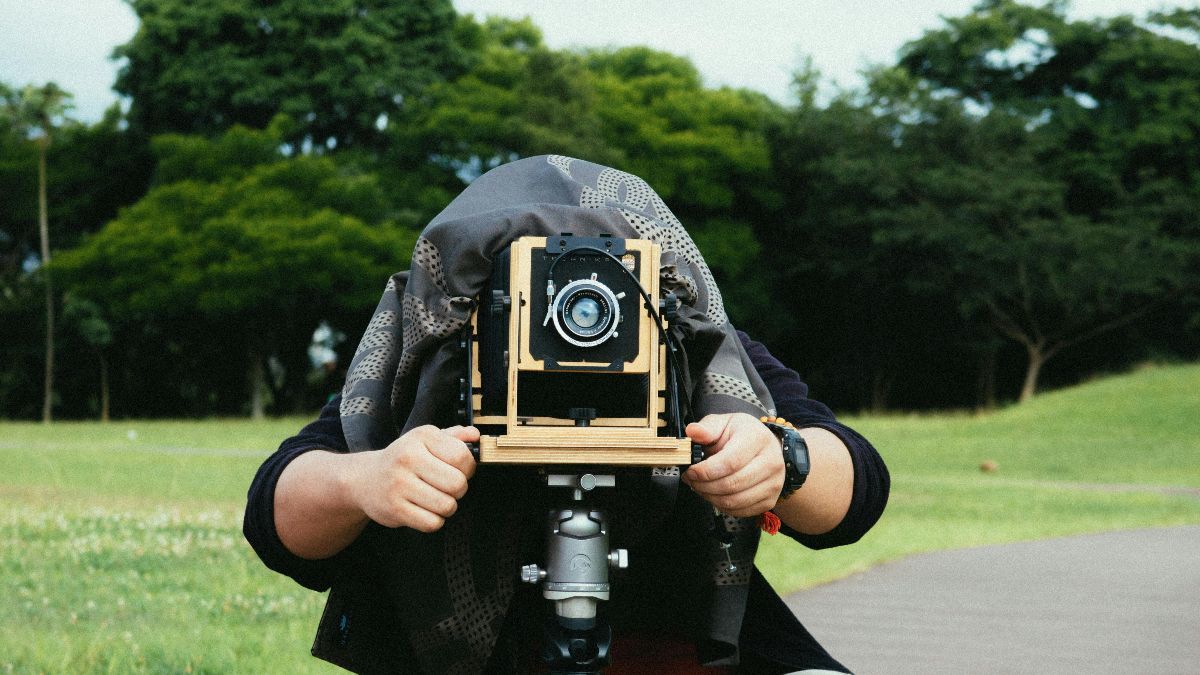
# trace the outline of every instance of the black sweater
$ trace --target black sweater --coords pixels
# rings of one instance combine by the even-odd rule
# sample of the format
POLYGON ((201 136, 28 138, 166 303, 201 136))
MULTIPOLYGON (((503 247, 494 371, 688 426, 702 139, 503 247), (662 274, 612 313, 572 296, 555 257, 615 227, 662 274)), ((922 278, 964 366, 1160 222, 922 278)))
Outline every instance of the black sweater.
MULTIPOLYGON (((739 332, 742 343, 775 401, 777 414, 799 427, 821 427, 837 435, 848 448, 854 465, 854 488, 849 510, 841 523, 827 534, 804 535, 784 526, 781 531, 809 548, 821 549, 855 542, 872 527, 884 511, 889 491, 889 475, 881 457, 867 440, 837 420, 827 406, 807 397, 808 389, 796 372, 783 365, 760 344, 739 332)), ((348 453, 339 412, 339 397, 327 404, 318 418, 286 441, 262 464, 250 486, 243 533, 266 566, 313 590, 324 591, 332 584, 347 552, 322 560, 307 560, 290 553, 280 540, 274 524, 274 493, 280 474, 297 455, 317 449, 348 453)), ((752 581, 741 636, 742 672, 776 672, 806 668, 845 669, 830 657, 796 620, 784 603, 756 571, 752 581)))

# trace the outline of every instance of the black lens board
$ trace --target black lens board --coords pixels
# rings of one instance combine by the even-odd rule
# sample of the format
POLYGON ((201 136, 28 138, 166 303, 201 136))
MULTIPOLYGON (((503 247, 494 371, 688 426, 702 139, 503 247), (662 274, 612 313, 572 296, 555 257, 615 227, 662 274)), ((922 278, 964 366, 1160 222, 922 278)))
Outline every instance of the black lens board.
MULTIPOLYGON (((559 254, 555 250, 563 250, 560 241, 614 251, 613 255, 620 257, 625 254, 624 239, 562 237, 550 239, 550 250, 534 249, 531 254, 530 311, 529 343, 532 357, 548 362, 546 367, 557 367, 558 362, 587 362, 589 369, 621 370, 623 363, 634 361, 639 354, 638 329, 641 316, 644 312, 638 284, 622 268, 619 263, 592 251, 568 249, 567 253, 559 254), (616 335, 597 346, 581 347, 570 344, 559 335, 552 322, 542 325, 547 309, 545 292, 547 271, 559 255, 567 256, 555 264, 553 272, 555 287, 560 291, 573 280, 590 279, 592 274, 596 274, 596 281, 605 285, 616 295, 625 294, 618 302, 621 318, 616 335)), ((639 274, 641 264, 640 251, 630 251, 634 258, 634 275, 639 274)))

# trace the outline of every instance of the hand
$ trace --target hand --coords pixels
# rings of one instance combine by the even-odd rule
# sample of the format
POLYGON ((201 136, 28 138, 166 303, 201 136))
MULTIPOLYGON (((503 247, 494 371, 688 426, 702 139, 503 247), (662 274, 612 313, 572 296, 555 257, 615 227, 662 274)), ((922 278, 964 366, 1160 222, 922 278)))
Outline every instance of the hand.
POLYGON ((469 478, 473 476, 476 464, 465 443, 479 441, 479 431, 474 427, 453 427, 444 430, 428 425, 410 430, 382 450, 363 453, 351 480, 354 498, 364 514, 372 520, 388 527, 408 527, 427 533, 436 531, 457 511, 458 502, 467 492, 469 478))
POLYGON ((690 467, 683 475, 683 481, 703 498, 725 514, 737 517, 757 516, 775 506, 783 486, 785 471, 779 440, 770 430, 757 419, 745 413, 733 413, 707 416, 686 428, 686 435, 695 442, 706 446, 706 459, 690 467))

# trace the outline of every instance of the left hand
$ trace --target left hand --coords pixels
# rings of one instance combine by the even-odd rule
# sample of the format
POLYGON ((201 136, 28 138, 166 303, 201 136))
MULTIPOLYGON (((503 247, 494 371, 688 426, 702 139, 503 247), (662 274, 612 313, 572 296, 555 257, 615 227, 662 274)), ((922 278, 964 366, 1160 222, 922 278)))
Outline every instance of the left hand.
POLYGON ((745 413, 709 415, 685 428, 686 434, 693 442, 706 446, 706 459, 690 467, 683 475, 683 481, 703 498, 725 514, 737 517, 753 517, 772 509, 778 501, 784 481, 785 469, 779 440, 761 421, 745 413))

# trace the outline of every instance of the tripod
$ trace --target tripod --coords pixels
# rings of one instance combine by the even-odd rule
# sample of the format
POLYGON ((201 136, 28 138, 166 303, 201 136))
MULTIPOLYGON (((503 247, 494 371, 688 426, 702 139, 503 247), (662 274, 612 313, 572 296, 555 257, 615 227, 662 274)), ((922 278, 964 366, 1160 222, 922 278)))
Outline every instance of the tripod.
POLYGON ((610 662, 611 628, 597 612, 598 602, 609 598, 608 568, 625 569, 628 565, 628 552, 624 549, 609 550, 608 522, 604 512, 588 505, 587 494, 599 487, 615 487, 615 476, 610 474, 572 473, 547 475, 547 486, 571 489, 571 498, 560 507, 549 510, 546 525, 546 556, 544 569, 533 563, 522 568, 521 577, 526 583, 543 584, 543 597, 554 603, 554 612, 545 621, 541 658, 553 674, 598 673, 610 662))

